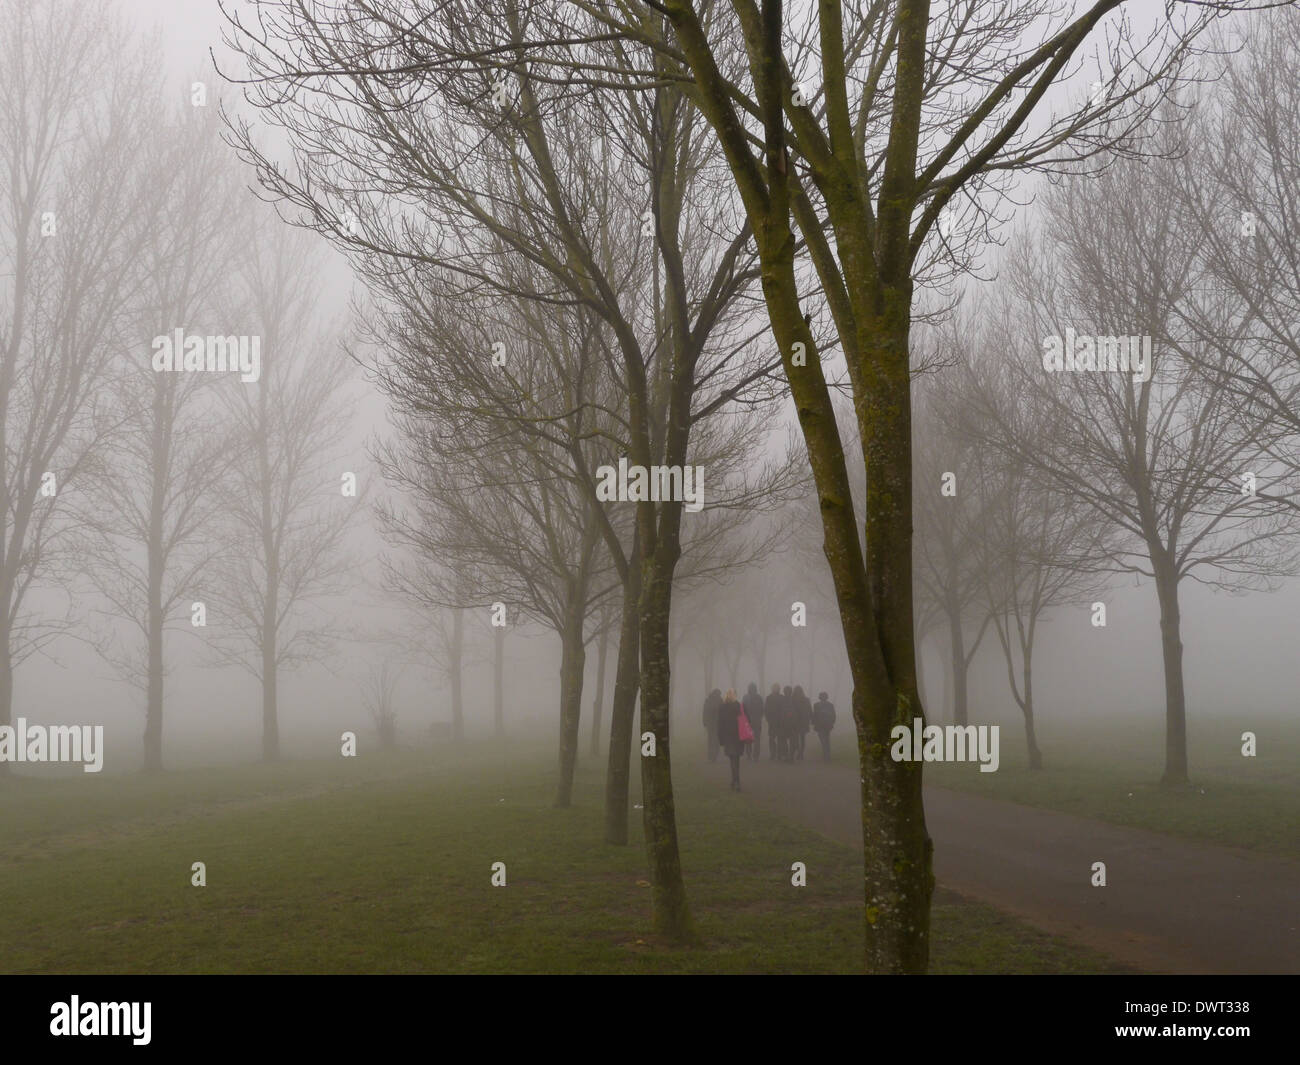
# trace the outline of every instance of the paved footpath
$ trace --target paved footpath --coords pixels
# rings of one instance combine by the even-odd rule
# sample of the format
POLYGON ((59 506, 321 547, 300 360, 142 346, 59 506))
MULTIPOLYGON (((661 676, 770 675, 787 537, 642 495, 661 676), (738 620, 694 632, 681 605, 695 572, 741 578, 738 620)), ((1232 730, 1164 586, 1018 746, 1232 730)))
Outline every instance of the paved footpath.
MULTIPOLYGON (((1150 973, 1300 973, 1300 862, 1190 841, 1182 838, 934 787, 926 789, 926 824, 935 843, 935 877, 943 887, 991 904, 1043 929, 1109 954, 1121 962, 1150 973), (1106 862, 1107 887, 1091 887, 1091 868, 1094 861, 1106 862)), ((831 838, 861 848, 859 777, 851 767, 810 762, 792 765, 763 762, 742 764, 743 791, 756 801, 831 838)))

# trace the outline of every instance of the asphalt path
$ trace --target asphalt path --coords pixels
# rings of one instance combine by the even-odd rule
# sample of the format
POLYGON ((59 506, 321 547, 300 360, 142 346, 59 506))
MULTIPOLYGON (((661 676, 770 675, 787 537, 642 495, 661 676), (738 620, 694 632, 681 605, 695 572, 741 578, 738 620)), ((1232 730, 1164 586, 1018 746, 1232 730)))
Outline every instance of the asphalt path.
MULTIPOLYGON (((926 824, 935 843, 935 880, 943 887, 993 905, 1036 926, 1108 954, 1123 963, 1151 973, 1300 973, 1300 862, 1201 843, 1159 833, 935 787, 925 790, 926 824), (1106 864, 1107 886, 1092 887, 1092 865, 1099 860, 1106 864)), ((853 767, 821 763, 809 747, 809 761, 793 764, 745 761, 742 766, 742 791, 750 798, 831 838, 861 849, 859 778, 853 767)), ((725 762, 716 767, 720 787, 727 787, 725 762)))

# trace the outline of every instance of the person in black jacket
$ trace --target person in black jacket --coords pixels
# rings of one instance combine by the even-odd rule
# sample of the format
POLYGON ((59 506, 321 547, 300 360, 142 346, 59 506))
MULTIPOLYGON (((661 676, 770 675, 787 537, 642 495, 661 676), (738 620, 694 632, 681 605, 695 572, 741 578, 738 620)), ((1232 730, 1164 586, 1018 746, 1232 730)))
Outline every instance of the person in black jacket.
POLYGON ((771 691, 765 700, 764 715, 768 728, 770 761, 777 761, 780 754, 780 736, 783 706, 783 702, 779 684, 773 683, 771 691))
POLYGON ((710 762, 716 762, 719 749, 717 734, 718 711, 723 701, 721 690, 715 688, 706 698, 703 709, 703 724, 706 731, 707 747, 707 757, 710 762))
POLYGON ((757 761, 761 752, 762 726, 764 707, 763 696, 759 694, 757 684, 751 682, 742 703, 754 734, 754 740, 747 745, 751 761, 757 761))
POLYGON ((782 690, 782 723, 781 734, 778 744, 778 750, 782 760, 789 763, 793 763, 798 741, 798 711, 791 688, 788 684, 782 690))
POLYGON ((813 712, 812 704, 804 692, 801 686, 795 686, 792 698, 796 713, 796 734, 794 742, 795 756, 798 760, 802 760, 805 752, 806 737, 811 727, 813 712))
POLYGON ((836 719, 835 707, 828 701, 828 693, 822 691, 819 695, 819 700, 814 706, 812 712, 812 727, 817 732, 825 761, 830 761, 830 751, 829 738, 836 719))
POLYGON ((745 747, 739 735, 739 720, 743 710, 734 690, 729 688, 717 714, 717 739, 729 758, 731 770, 731 788, 736 791, 740 790, 740 759, 745 747))

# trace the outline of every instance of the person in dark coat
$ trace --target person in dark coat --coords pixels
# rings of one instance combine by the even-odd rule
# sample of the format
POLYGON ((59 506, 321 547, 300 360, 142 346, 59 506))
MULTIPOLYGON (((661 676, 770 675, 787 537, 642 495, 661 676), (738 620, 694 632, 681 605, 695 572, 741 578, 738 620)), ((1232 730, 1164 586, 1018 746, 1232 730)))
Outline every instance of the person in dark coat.
POLYGON ((731 788, 736 791, 740 791, 740 759, 745 747, 739 736, 739 720, 743 710, 734 690, 729 688, 717 714, 717 739, 729 759, 731 771, 731 788))
POLYGON ((761 751, 762 726, 764 707, 763 696, 759 694, 757 684, 751 682, 742 703, 754 734, 754 739, 747 746, 751 760, 758 761, 761 751))
POLYGON ((811 728, 813 709, 810 701, 801 686, 795 686, 792 698, 795 709, 796 732, 794 745, 796 758, 802 761, 805 751, 806 737, 811 728))
POLYGON ((822 691, 819 695, 819 700, 813 707, 812 727, 817 733, 822 748, 824 761, 830 761, 829 736, 835 722, 836 716, 835 707, 828 701, 828 693, 822 691))
POLYGON ((782 760, 793 764, 795 751, 797 745, 798 725, 798 713, 791 686, 787 685, 782 689, 782 724, 781 737, 778 747, 782 760))
POLYGON ((706 698, 703 709, 703 724, 706 731, 707 745, 707 757, 710 762, 715 762, 718 756, 719 746, 717 736, 717 727, 718 713, 723 701, 721 690, 715 688, 706 698))
POLYGON ((770 761, 777 761, 780 755, 780 738, 783 710, 783 702, 779 684, 774 683, 765 702, 764 715, 768 728, 770 761))

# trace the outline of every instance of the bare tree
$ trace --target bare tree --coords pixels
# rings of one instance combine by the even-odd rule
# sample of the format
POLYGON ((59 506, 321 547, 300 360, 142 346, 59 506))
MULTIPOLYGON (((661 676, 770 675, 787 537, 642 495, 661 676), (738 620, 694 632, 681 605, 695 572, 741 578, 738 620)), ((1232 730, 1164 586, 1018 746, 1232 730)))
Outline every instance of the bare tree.
MULTIPOLYGON (((617 578, 602 572, 598 521, 585 494, 572 480, 553 472, 564 456, 547 455, 544 444, 501 437, 492 421, 462 414, 424 390, 416 403, 401 382, 392 387, 386 377, 383 386, 403 409, 397 421, 401 439, 380 449, 380 465, 387 481, 401 491, 409 508, 386 505, 379 511, 390 541, 415 549, 414 567, 391 566, 390 573, 409 595, 457 608, 510 603, 560 636, 561 648, 560 691, 560 764, 556 806, 571 805, 589 618, 595 605, 616 590, 617 578), (443 567, 453 580, 440 582, 429 567, 443 567), (441 418, 433 422, 426 414, 439 402, 441 418)), ((461 352, 456 326, 448 320, 441 329, 407 335, 409 343, 432 343, 452 352, 461 352)))
POLYGON ((224 468, 211 454, 232 451, 232 443, 206 396, 209 375, 155 371, 147 338, 185 327, 203 333, 202 323, 220 319, 227 266, 238 246, 235 164, 203 117, 208 112, 188 106, 151 132, 160 178, 152 192, 160 211, 153 237, 142 250, 147 281, 140 291, 134 357, 114 380, 112 393, 120 428, 113 438, 112 476, 93 482, 76 516, 87 533, 82 539, 85 571, 112 609, 97 648, 122 677, 145 693, 144 769, 150 772, 163 768, 164 633, 181 613, 188 617, 201 572, 219 546, 207 533, 216 503, 215 485, 224 468))
POLYGON ((918 597, 948 626, 953 722, 964 727, 968 721, 968 670, 994 618, 987 596, 989 557, 982 549, 989 538, 987 506, 990 496, 974 463, 975 457, 955 431, 964 380, 952 373, 933 380, 914 398, 914 444, 915 578, 918 597))
MULTIPOLYGON (((848 12, 830 2, 803 8, 788 28, 781 0, 734 4, 575 0, 529 8, 528 59, 558 76, 608 87, 610 63, 584 63, 586 42, 611 32, 639 46, 629 79, 648 89, 672 78, 704 115, 719 141, 757 244, 768 316, 807 444, 854 686, 863 790, 867 967, 873 971, 923 971, 927 963, 932 846, 924 824, 920 764, 892 761, 888 733, 897 720, 922 713, 916 688, 912 594, 911 326, 917 285, 969 264, 959 256, 935 255, 940 215, 965 203, 977 217, 1017 171, 1047 168, 1132 137, 1215 13, 1190 4, 1142 37, 1120 16, 1124 0, 1099 0, 1077 16, 1043 0, 950 5, 932 12, 930 0, 888 0, 848 12), (846 361, 866 473, 865 536, 858 532, 842 440, 796 260, 810 264, 834 321, 836 341, 846 361), (1039 120, 1041 102, 1053 84, 1068 76, 1085 42, 1103 25, 1108 33, 1102 92, 1083 106, 1039 120)), ((521 40, 508 17, 478 21, 503 26, 495 41, 500 68, 518 71, 521 40)), ((447 22, 468 20, 459 4, 449 4, 447 22)))
POLYGON ((1090 505, 1080 497, 1056 491, 1050 479, 1035 477, 1035 469, 1022 458, 1000 454, 989 442, 977 411, 998 410, 998 424, 1011 425, 1017 438, 1040 450, 1049 450, 1056 426, 1044 417, 1045 411, 1017 388, 1015 375, 980 348, 980 333, 967 334, 959 387, 945 401, 956 450, 971 457, 964 471, 980 502, 979 540, 968 547, 980 575, 986 610, 1003 653, 1010 692, 1022 714, 1030 769, 1042 769, 1042 756, 1036 736, 1033 658, 1039 624, 1054 607, 1093 600, 1103 590, 1109 575, 1097 562, 1110 556, 1109 527, 1097 521, 1090 505))
POLYGON ((379 639, 404 667, 413 667, 434 677, 429 690, 430 708, 435 711, 434 733, 442 733, 441 725, 450 726, 443 737, 459 744, 465 737, 464 673, 477 659, 473 630, 467 624, 469 616, 479 610, 447 604, 473 602, 470 587, 471 575, 422 558, 405 558, 398 560, 386 556, 380 558, 381 582, 385 590, 402 596, 407 610, 397 628, 386 628, 379 639))
MULTIPOLYGON (((1202 249, 1193 292, 1169 300, 1184 329, 1210 352, 1202 365, 1257 418, 1300 435, 1300 213, 1295 178, 1300 166, 1300 14, 1290 7, 1256 14, 1239 27, 1239 35, 1222 33, 1222 48, 1231 53, 1222 62, 1221 77, 1203 93, 1189 135, 1188 162, 1172 174, 1172 190, 1202 249)), ((1293 469, 1300 467, 1293 444, 1274 451, 1270 457, 1293 469)), ((1190 348, 1188 357, 1199 358, 1199 349, 1190 348)))
POLYGON ((453 742, 462 742, 465 732, 465 717, 463 685, 465 663, 465 621, 466 607, 457 606, 436 611, 428 621, 428 635, 432 640, 434 651, 431 663, 448 683, 448 707, 451 717, 451 738, 453 742))
MULTIPOLYGON (((492 659, 493 687, 493 732, 496 739, 501 740, 506 736, 505 722, 504 678, 506 657, 505 646, 507 630, 506 624, 489 620, 493 642, 492 659)), ((598 719, 600 692, 598 691, 594 716, 598 719)), ((603 684, 604 646, 600 654, 602 667, 601 678, 603 684)), ((599 727, 596 720, 593 727, 599 727)))
POLYGON ((270 762, 280 758, 278 684, 281 671, 325 656, 342 630, 315 609, 321 600, 344 589, 351 564, 344 545, 348 528, 361 511, 365 494, 364 472, 339 460, 339 449, 350 425, 352 406, 346 387, 349 366, 336 333, 315 326, 319 310, 315 286, 319 261, 310 236, 279 226, 248 240, 243 303, 235 312, 260 341, 262 364, 258 381, 222 380, 219 395, 246 450, 243 460, 229 464, 222 492, 222 510, 228 524, 209 599, 218 605, 210 645, 219 660, 240 665, 260 681, 263 757, 270 762))
POLYGON ((364 697, 376 729, 381 749, 391 751, 397 747, 395 695, 399 673, 390 663, 386 662, 381 665, 372 665, 364 690, 364 697))
MULTIPOLYGON (((803 12, 788 62, 782 3, 695 6, 690 0, 466 4, 459 0, 417 9, 371 0, 339 17, 330 34, 300 5, 259 4, 260 25, 243 36, 267 104, 316 149, 330 127, 375 128, 400 156, 417 155, 430 178, 465 174, 484 152, 429 153, 428 122, 406 123, 413 101, 506 97, 521 173, 563 210, 547 210, 548 240, 525 242, 524 254, 583 267, 558 289, 607 316, 627 357, 634 414, 651 409, 643 356, 623 313, 603 297, 612 290, 581 224, 589 198, 576 210, 565 192, 584 189, 590 155, 579 141, 558 146, 540 133, 553 104, 577 102, 576 86, 597 89, 583 133, 606 128, 599 116, 626 116, 623 89, 643 92, 636 106, 662 138, 654 158, 678 159, 688 145, 716 158, 689 129, 701 114, 713 131, 745 214, 736 249, 755 239, 769 319, 808 448, 854 683, 863 786, 867 958, 872 970, 920 971, 927 963, 931 849, 921 805, 920 766, 888 758, 892 722, 921 709, 916 695, 911 580, 910 330, 917 277, 930 280, 968 265, 933 238, 941 212, 965 198, 974 212, 1017 171, 1049 167, 1131 137, 1215 13, 1192 4, 1141 37, 1120 17, 1123 0, 1100 0, 1076 18, 1044 0, 965 4, 932 21, 929 0, 889 0, 849 15, 829 3, 803 12), (802 304, 812 272, 834 320, 836 341, 846 360, 867 473, 866 536, 859 535, 820 345, 802 304), (1086 106, 1033 123, 1049 87, 1068 74, 1084 43, 1103 24, 1109 32, 1103 93, 1086 106), (367 92, 380 103, 370 123, 301 103, 305 87, 367 92), (818 66, 822 90, 796 91, 796 78, 818 66), (282 102, 292 96, 301 113, 286 119, 282 102)), ((667 349, 673 355, 664 457, 685 462, 691 379, 702 350, 683 313, 712 302, 681 300, 680 175, 664 167, 650 183, 655 240, 669 285, 667 349)), ((680 507, 638 511, 639 551, 651 561, 640 587, 642 722, 666 741, 667 641, 672 565, 679 552, 680 507)), ((691 934, 672 817, 670 760, 642 761, 657 928, 677 938, 691 934)), ((347 198, 359 183, 338 182, 336 145, 325 144, 331 163, 297 182, 268 165, 261 176, 323 223, 337 228, 338 213, 309 190, 324 187, 347 198)), ((647 466, 656 453, 650 428, 633 425, 632 460, 647 466)), ((483 219, 482 197, 456 200, 455 214, 483 219)), ((481 281, 486 273, 478 256, 466 274, 481 281)), ((364 181, 383 183, 371 166, 364 181)))
MULTIPOLYGON (((372 5, 344 15, 261 4, 268 33, 247 33, 232 19, 253 76, 265 85, 315 70, 308 95, 257 90, 255 104, 273 111, 295 139, 295 174, 271 164, 242 129, 235 134, 266 187, 301 209, 304 222, 328 231, 371 263, 373 277, 434 263, 461 276, 461 289, 485 287, 559 307, 579 307, 600 321, 607 371, 621 387, 614 432, 631 465, 683 467, 698 444, 698 425, 744 394, 752 404, 769 398, 774 357, 747 342, 755 331, 739 298, 757 279, 747 230, 730 205, 731 194, 697 178, 716 164, 716 150, 696 134, 700 116, 670 87, 648 98, 579 99, 542 71, 533 79, 522 69, 504 110, 492 82, 501 65, 488 46, 492 19, 445 19, 443 10, 372 5), (403 189, 400 219, 384 195, 403 189), (433 59, 413 65, 406 54, 413 45, 433 59), (530 263, 536 275, 522 285, 517 262, 530 263), (420 219, 407 205, 428 204, 420 219), (351 235, 344 219, 349 213, 358 223, 351 235), (449 55, 460 71, 442 66, 449 55)), ((611 726, 606 837, 624 843, 633 699, 640 686, 642 729, 657 735, 657 756, 641 763, 656 928, 678 939, 692 936, 677 848, 669 741, 669 633, 672 581, 682 550, 682 500, 643 500, 635 506, 636 534, 627 545, 611 523, 601 523, 604 542, 623 582, 625 606, 611 726)), ((595 503, 595 480, 574 447, 573 469, 595 503)), ((510 8, 503 24, 520 44, 525 27, 520 9, 510 8)), ((534 431, 573 447, 553 422, 536 421, 534 431)))
POLYGON ((1179 587, 1187 577, 1225 590, 1268 585, 1284 570, 1285 512, 1272 495, 1284 472, 1270 458, 1283 431, 1249 415, 1225 385, 1230 369, 1225 356, 1214 375, 1206 370, 1212 351, 1184 328, 1174 303, 1193 298, 1200 244, 1163 188, 1176 164, 1157 160, 1140 165, 1119 160, 1106 174, 1066 182, 1047 197, 1048 235, 1024 247, 1011 268, 1016 290, 992 346, 1009 354, 1017 387, 1037 408, 1030 424, 1051 429, 1024 437, 1000 411, 986 406, 982 413, 1002 451, 1065 495, 1085 502, 1113 534, 1095 559, 1113 570, 1151 577, 1158 597, 1166 697, 1165 785, 1186 784, 1188 769, 1179 587), (1044 373, 1044 361, 1053 344, 1078 347, 1084 367, 1074 372, 1044 373), (1115 334, 1134 347, 1131 371, 1111 369, 1115 334))
POLYGON ((11 721, 15 667, 67 629, 67 618, 29 609, 29 594, 44 581, 69 576, 70 501, 96 476, 118 477, 118 471, 103 464, 103 447, 119 423, 100 387, 110 375, 106 352, 128 350, 149 359, 130 333, 143 283, 141 266, 157 222, 158 202, 142 190, 157 175, 137 145, 148 142, 158 111, 143 47, 128 43, 128 29, 101 4, 84 5, 38 0, 0 9, 0 225, 0 439, 4 460, 0 476, 0 508, 4 523, 0 549, 0 726, 11 721))
POLYGON ((597 612, 594 623, 595 637, 597 644, 597 666, 592 708, 590 755, 594 758, 600 754, 600 741, 603 709, 606 685, 606 673, 609 639, 618 621, 617 602, 612 599, 605 599, 597 612))

